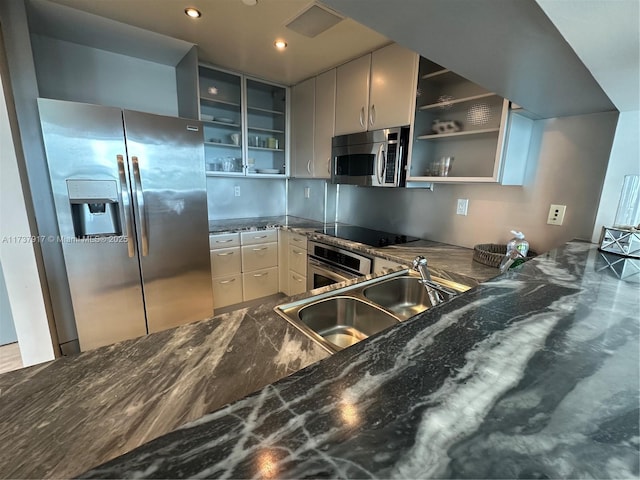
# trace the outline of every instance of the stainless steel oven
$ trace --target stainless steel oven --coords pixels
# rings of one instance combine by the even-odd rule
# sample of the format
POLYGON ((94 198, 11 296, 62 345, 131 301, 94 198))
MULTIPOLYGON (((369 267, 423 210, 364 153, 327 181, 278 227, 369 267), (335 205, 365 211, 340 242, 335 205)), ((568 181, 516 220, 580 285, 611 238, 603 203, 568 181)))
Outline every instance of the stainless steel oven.
POLYGON ((307 290, 326 286, 371 273, 372 269, 372 262, 371 258, 339 247, 309 240, 308 245, 307 286, 307 290))

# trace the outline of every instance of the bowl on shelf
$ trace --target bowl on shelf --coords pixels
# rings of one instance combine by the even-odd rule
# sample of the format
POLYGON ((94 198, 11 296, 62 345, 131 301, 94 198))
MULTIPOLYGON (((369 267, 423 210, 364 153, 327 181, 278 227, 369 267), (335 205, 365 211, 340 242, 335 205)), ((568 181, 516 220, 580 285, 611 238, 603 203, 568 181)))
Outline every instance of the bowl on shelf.
POLYGON ((205 114, 200 114, 200 119, 206 121, 212 121, 214 120, 214 116, 213 115, 205 114))
POLYGON ((278 169, 272 169, 268 168, 266 169, 256 169, 257 174, 258 173, 267 174, 280 174, 282 170, 278 169))
POLYGON ((226 117, 215 117, 215 121, 217 122, 226 123, 234 123, 233 120, 233 119, 226 117))

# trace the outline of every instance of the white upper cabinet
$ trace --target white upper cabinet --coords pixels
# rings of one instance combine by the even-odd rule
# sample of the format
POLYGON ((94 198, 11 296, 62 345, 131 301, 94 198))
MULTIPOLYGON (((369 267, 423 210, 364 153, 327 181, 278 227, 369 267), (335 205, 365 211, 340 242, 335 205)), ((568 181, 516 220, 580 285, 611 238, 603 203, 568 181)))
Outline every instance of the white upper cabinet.
POLYGON ((332 69, 318 76, 300 83, 292 88, 292 143, 293 147, 292 176, 299 178, 330 178, 331 140, 334 134, 336 82, 336 69, 332 69))
POLYGON ((200 118, 204 128, 207 176, 285 176, 288 160, 288 118, 289 88, 279 85, 205 65, 199 65, 199 96, 200 118))
POLYGON ((363 56, 337 68, 335 134, 338 135, 410 124, 413 117, 414 100, 418 61, 418 54, 396 44, 392 44, 370 54, 363 56))
POLYGON ((335 121, 336 95, 336 69, 332 69, 316 77, 315 116, 314 147, 313 176, 316 178, 330 178, 331 142, 334 135, 335 121))
POLYGON ((368 123, 369 95, 371 54, 367 54, 337 68, 335 127, 335 135, 366 131, 368 123))
POLYGON ((368 119, 369 130, 395 127, 411 124, 413 117, 413 110, 415 102, 415 92, 419 57, 416 53, 397 44, 393 44, 372 53, 371 64, 371 76, 368 119))
POLYGON ((316 78, 314 77, 296 85, 292 89, 292 147, 293 151, 292 176, 299 178, 308 178, 313 176, 315 115, 315 100, 316 78))

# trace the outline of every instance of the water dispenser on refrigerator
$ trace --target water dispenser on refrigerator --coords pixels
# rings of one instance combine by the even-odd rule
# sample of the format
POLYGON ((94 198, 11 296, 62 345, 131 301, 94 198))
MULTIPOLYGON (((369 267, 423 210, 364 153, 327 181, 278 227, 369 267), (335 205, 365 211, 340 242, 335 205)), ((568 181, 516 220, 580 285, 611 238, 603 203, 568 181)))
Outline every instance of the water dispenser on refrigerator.
POLYGON ((72 214, 75 237, 80 238, 112 236, 118 236, 122 234, 121 222, 120 222, 117 184, 115 180, 101 180, 67 179, 67 187, 72 214))

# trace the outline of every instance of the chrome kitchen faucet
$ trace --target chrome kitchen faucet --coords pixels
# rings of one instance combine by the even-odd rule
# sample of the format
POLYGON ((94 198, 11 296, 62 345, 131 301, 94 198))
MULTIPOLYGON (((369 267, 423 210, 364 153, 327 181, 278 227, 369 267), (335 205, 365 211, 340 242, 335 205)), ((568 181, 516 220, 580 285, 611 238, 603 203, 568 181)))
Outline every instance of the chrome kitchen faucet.
POLYGON ((435 306, 456 295, 456 292, 445 288, 432 281, 431 276, 428 270, 428 266, 427 259, 423 256, 418 256, 412 261, 413 269, 419 273, 421 277, 419 281, 425 288, 432 304, 435 306))

